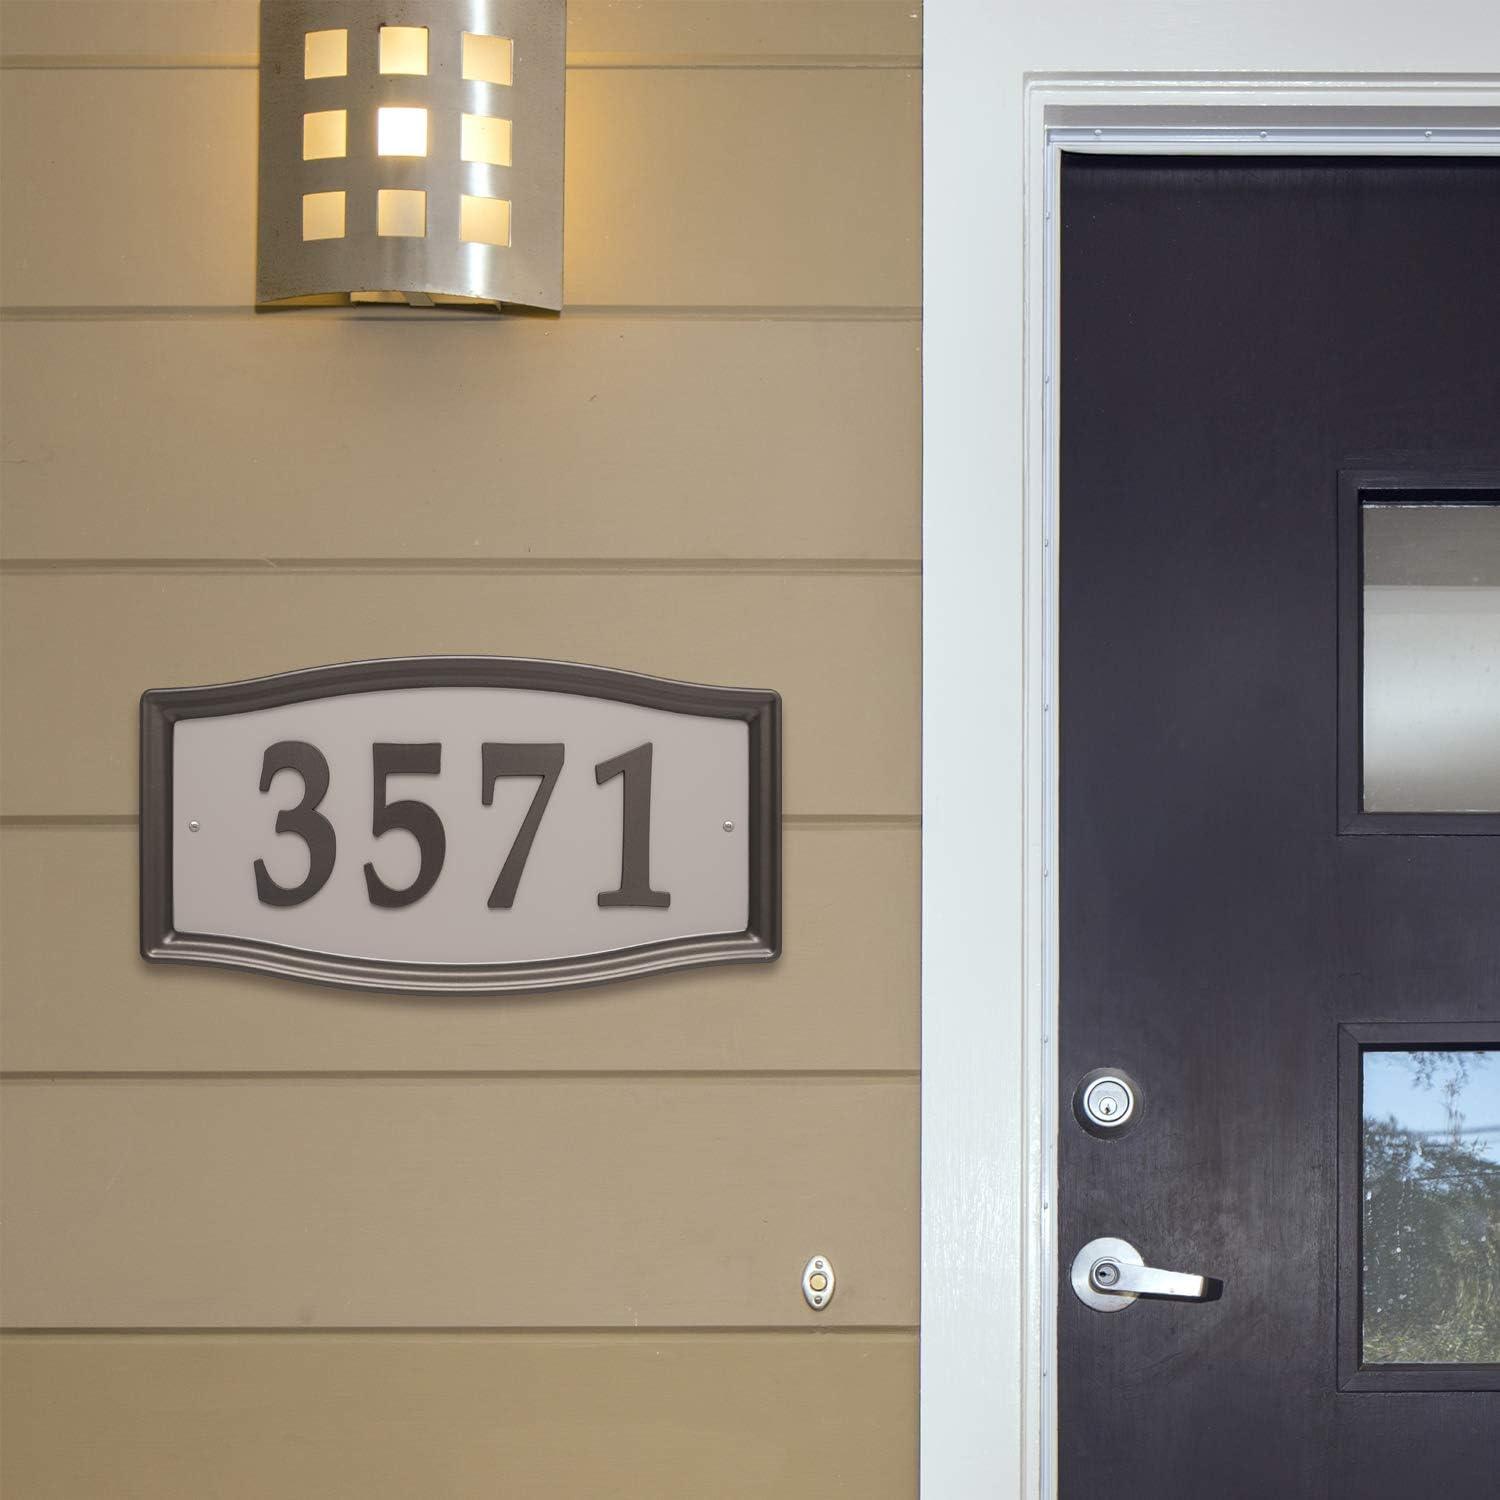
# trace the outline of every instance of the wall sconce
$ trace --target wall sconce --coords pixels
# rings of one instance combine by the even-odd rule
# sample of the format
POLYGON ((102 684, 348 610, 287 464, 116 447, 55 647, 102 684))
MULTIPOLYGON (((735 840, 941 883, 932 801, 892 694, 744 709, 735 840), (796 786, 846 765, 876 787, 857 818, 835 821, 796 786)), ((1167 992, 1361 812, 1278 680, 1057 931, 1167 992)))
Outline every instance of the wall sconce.
POLYGON ((562 264, 565 0, 263 0, 261 8, 258 305, 334 295, 358 302, 507 304, 556 311, 562 306, 562 264))

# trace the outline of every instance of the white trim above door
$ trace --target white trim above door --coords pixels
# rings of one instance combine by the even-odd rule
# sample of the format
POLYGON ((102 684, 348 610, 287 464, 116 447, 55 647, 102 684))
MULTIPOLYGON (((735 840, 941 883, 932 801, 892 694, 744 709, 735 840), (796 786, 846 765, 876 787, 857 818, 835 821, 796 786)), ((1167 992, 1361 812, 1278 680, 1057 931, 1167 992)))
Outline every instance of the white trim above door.
MULTIPOLYGON (((1057 533, 1056 222, 1051 216, 1063 150, 1212 154, 1500 154, 1500 76, 1105 75, 999 76, 992 64, 1007 53, 1006 16, 978 0, 928 0, 925 49, 924 356, 924 754, 921 1477, 923 1500, 1048 1500, 1054 1493, 1056 1425, 1051 1380, 1057 1249, 1052 1233, 1055 985, 1055 678, 1057 533)), ((1441 27, 1441 10, 1462 12, 1477 46, 1483 8, 1437 4, 1428 24, 1441 27)), ((1299 30, 1299 21, 1267 12, 1243 25, 1299 30)), ((1388 54, 1422 54, 1392 23, 1388 54)), ((1464 25, 1443 41, 1450 56, 1465 56, 1464 25)), ((1075 27, 1088 24, 1077 6, 1056 13, 1075 27)), ((1310 0, 1311 14, 1340 10, 1335 0, 1310 0)), ((1348 52, 1368 53, 1367 33, 1348 52)))

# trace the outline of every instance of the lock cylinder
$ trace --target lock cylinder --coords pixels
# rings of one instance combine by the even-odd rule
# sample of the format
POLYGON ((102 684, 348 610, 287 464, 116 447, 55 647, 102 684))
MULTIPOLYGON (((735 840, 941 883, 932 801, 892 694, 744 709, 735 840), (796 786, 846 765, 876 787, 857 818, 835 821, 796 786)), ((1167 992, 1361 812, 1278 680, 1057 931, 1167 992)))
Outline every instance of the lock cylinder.
POLYGON ((1092 1071, 1081 1080, 1073 1094, 1073 1112, 1078 1124, 1088 1133, 1100 1138, 1118 1138, 1133 1126, 1140 1113, 1140 1090, 1135 1081, 1118 1068, 1101 1068, 1092 1071))

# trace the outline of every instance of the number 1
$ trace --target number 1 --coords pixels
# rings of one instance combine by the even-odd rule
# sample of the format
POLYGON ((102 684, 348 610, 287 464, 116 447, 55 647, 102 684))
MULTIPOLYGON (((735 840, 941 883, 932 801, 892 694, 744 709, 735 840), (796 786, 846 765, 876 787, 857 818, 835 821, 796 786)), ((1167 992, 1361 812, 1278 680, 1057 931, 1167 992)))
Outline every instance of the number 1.
POLYGON ((596 783, 602 785, 617 776, 622 777, 623 824, 620 886, 616 890, 597 894, 600 908, 669 908, 671 894, 651 889, 650 868, 651 789, 653 745, 648 742, 595 766, 596 783))

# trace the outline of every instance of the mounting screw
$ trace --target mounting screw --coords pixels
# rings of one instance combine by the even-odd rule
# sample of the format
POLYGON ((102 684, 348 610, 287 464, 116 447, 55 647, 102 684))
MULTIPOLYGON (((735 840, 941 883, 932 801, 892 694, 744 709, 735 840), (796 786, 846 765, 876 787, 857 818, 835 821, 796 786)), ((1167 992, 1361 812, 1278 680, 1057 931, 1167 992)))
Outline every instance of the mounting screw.
POLYGON ((189 831, 193 833, 200 831, 200 823, 196 820, 190 820, 188 824, 189 831))
POLYGON ((725 820, 722 825, 723 831, 726 833, 733 833, 735 826, 733 820, 725 820))

